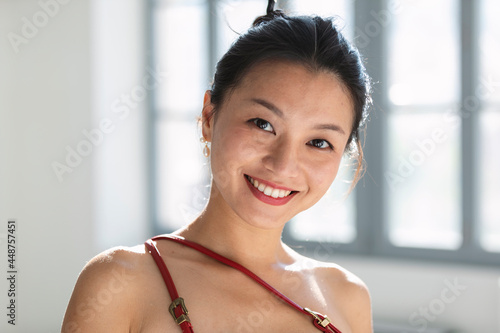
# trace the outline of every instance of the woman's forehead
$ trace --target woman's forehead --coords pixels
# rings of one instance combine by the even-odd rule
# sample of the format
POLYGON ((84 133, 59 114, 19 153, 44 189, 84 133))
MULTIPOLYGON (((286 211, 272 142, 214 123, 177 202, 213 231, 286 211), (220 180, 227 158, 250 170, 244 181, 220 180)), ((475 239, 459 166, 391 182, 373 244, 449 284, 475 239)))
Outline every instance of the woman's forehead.
POLYGON ((319 104, 324 103, 345 104, 352 107, 352 103, 349 92, 344 83, 338 78, 336 74, 323 70, 315 71, 303 65, 288 61, 278 61, 265 61, 255 65, 250 69, 242 79, 239 85, 235 88, 240 96, 255 95, 272 97, 278 101, 295 100, 299 102, 303 99, 309 97, 314 98, 307 103, 319 104))
POLYGON ((288 60, 276 59, 272 59, 259 62, 249 68, 241 78, 239 84, 234 88, 255 88, 273 86, 273 90, 279 90, 285 87, 289 87, 290 82, 297 86, 307 85, 312 80, 317 80, 319 77, 324 82, 331 81, 327 83, 335 82, 335 86, 342 88, 346 94, 349 94, 349 90, 342 80, 333 72, 323 68, 315 69, 308 65, 288 60))

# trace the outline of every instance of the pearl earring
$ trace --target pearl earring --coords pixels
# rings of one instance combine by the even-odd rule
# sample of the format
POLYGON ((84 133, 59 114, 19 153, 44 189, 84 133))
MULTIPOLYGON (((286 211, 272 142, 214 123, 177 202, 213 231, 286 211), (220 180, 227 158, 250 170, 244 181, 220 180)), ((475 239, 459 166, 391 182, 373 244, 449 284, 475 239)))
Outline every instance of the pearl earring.
POLYGON ((203 136, 200 138, 200 142, 204 143, 205 145, 205 147, 203 149, 203 155, 207 158, 209 157, 211 152, 209 147, 208 146, 208 142, 203 136))

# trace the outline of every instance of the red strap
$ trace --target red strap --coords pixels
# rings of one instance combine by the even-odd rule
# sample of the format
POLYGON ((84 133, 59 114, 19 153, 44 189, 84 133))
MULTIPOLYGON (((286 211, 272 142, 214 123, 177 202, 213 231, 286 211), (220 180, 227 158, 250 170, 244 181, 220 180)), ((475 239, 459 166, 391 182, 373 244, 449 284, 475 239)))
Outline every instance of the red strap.
POLYGON ((172 302, 169 307, 169 311, 178 325, 179 325, 184 333, 194 333, 183 298, 179 297, 179 296, 167 267, 161 257, 160 253, 154 243, 150 240, 147 240, 145 244, 149 251, 152 255, 159 269, 164 280, 171 298, 172 302))
MULTIPOLYGON (((154 236, 152 240, 164 239, 179 243, 189 247, 209 256, 222 263, 232 267, 238 270, 251 278, 288 304, 299 311, 312 317, 313 319, 314 326, 323 332, 334 333, 342 333, 330 321, 327 317, 319 313, 312 311, 307 308, 303 308, 277 290, 248 269, 237 263, 202 246, 196 243, 187 240, 182 237, 175 235, 165 235, 154 236)), ((173 286, 173 282, 164 263, 160 258, 165 269, 167 271, 169 282, 173 286)), ((176 296, 175 287, 173 287, 176 296)), ((166 288, 169 288, 168 283, 166 288)))

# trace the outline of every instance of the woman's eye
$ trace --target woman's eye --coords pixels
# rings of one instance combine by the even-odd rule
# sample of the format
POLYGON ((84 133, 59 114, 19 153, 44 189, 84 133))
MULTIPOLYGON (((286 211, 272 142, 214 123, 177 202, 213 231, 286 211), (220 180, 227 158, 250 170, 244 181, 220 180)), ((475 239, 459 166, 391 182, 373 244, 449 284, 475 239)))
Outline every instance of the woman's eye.
POLYGON ((309 141, 309 143, 308 144, 312 146, 317 148, 324 149, 329 148, 333 150, 333 146, 327 141, 322 139, 316 139, 309 141))
POLYGON ((260 118, 254 118, 256 119, 252 119, 252 121, 255 125, 261 129, 269 132, 274 133, 274 130, 271 124, 267 121, 260 118))

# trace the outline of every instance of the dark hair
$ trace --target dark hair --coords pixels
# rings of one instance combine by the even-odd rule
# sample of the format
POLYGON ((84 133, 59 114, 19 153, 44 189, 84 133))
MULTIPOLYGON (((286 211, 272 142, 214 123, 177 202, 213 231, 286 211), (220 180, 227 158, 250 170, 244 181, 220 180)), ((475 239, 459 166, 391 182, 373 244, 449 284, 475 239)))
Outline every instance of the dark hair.
POLYGON ((349 91, 354 107, 354 121, 345 151, 351 155, 357 155, 358 164, 353 185, 360 178, 363 167, 362 145, 360 141, 360 133, 364 128, 371 102, 371 81, 365 70, 359 52, 343 36, 331 18, 322 18, 318 16, 288 16, 279 10, 274 10, 274 1, 270 0, 268 6, 266 15, 257 18, 250 29, 239 37, 217 64, 211 91, 211 101, 215 107, 214 113, 252 66, 265 60, 276 59, 281 59, 295 62, 304 66, 312 71, 325 71, 333 73, 342 81, 349 91))

